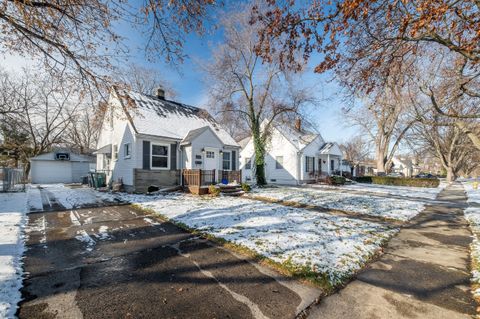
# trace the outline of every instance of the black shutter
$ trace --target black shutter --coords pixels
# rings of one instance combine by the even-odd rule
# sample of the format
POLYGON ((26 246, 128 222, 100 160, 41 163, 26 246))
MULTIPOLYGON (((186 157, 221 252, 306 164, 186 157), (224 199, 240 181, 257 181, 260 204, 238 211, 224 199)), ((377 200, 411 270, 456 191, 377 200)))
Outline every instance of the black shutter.
POLYGON ((170 159, 171 160, 170 165, 170 170, 176 170, 177 168, 177 144, 175 143, 176 144, 171 144, 170 151, 171 152, 170 159))
POLYGON ((231 153, 232 159, 232 163, 231 167, 233 171, 236 170, 236 166, 237 162, 236 157, 236 151, 232 151, 231 153))
POLYGON ((143 169, 148 170, 150 170, 150 141, 143 141, 143 169))
POLYGON ((308 156, 305 156, 305 172, 308 172, 308 156))

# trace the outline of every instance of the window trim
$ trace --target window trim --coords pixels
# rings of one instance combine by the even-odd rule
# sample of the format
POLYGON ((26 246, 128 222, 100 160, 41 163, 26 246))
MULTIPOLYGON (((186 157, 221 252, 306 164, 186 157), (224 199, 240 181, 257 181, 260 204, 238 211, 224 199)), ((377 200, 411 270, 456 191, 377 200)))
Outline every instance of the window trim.
POLYGON ((276 170, 280 170, 284 169, 283 163, 284 157, 285 156, 276 156, 275 159, 275 168, 276 170), (279 163, 278 158, 281 158, 282 159, 281 163, 279 163))
POLYGON ((252 157, 246 157, 245 160, 245 170, 251 170, 252 168, 252 157))
POLYGON ((113 144, 112 147, 112 158, 113 156, 112 160, 117 161, 118 161, 118 155, 119 151, 118 146, 117 144, 113 144))
POLYGON ((130 159, 131 157, 131 151, 132 151, 131 147, 131 143, 124 143, 124 159, 130 159), (129 150, 128 154, 126 154, 127 149, 129 150))
POLYGON ((232 165, 232 155, 231 151, 223 151, 222 158, 222 166, 221 164, 222 170, 227 171, 231 171, 232 165), (225 170, 223 165, 225 160, 224 158, 225 154, 229 153, 227 154, 229 154, 229 158, 228 163, 229 161, 229 168, 225 170))
POLYGON ((171 151, 170 144, 160 143, 156 143, 150 142, 150 169, 153 170, 170 170, 170 161, 171 151), (163 155, 153 155, 153 148, 154 144, 156 146, 163 146, 167 147, 167 157, 166 155, 167 161, 167 167, 153 167, 153 162, 152 160, 153 156, 162 157, 166 157, 163 155))
POLYGON ((205 158, 211 159, 215 159, 215 151, 211 150, 205 150, 205 158), (211 157, 207 156, 209 155, 210 152, 213 156, 211 157))

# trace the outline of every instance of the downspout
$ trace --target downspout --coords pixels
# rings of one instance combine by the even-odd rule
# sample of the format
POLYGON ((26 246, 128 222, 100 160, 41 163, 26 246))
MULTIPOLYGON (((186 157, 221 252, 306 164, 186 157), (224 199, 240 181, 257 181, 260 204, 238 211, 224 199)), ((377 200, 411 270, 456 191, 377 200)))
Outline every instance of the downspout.
POLYGON ((177 152, 181 153, 179 154, 181 155, 176 157, 179 158, 179 163, 178 163, 180 183, 180 186, 184 186, 182 173, 183 169, 183 151, 179 142, 176 142, 177 146, 177 152))
POLYGON ((296 181, 297 185, 300 185, 301 183, 301 178, 302 166, 301 168, 302 162, 302 152, 300 151, 298 152, 297 153, 297 177, 296 181))

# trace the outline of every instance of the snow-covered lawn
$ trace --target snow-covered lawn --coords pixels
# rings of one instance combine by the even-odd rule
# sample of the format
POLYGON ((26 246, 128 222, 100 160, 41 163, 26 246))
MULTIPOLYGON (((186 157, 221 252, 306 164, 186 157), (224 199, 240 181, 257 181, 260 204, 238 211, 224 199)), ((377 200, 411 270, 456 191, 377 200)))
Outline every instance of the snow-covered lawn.
POLYGON ((473 294, 476 299, 480 301, 480 188, 476 189, 473 188, 473 179, 468 181, 463 181, 462 183, 464 187, 467 194, 468 200, 467 200, 470 205, 464 212, 466 218, 470 225, 470 227, 474 236, 471 246, 472 270, 473 294))
POLYGON ((397 229, 389 228, 381 224, 290 207, 242 198, 221 197, 215 198, 176 194, 149 196, 124 194, 122 199, 139 204, 173 220, 215 236, 246 247, 277 262, 313 271, 326 278, 334 285, 361 268, 365 263, 379 248, 381 244, 395 233, 397 229))
POLYGON ((354 193, 342 192, 331 189, 304 188, 290 187, 271 187, 267 188, 255 188, 249 196, 257 196, 273 200, 279 200, 298 203, 308 205, 319 206, 331 209, 337 209, 350 212, 404 221, 409 220, 415 216, 424 209, 425 202, 420 200, 397 199, 379 196, 363 195, 354 193))
POLYGON ((350 184, 341 186, 336 186, 318 185, 313 186, 317 189, 326 189, 326 190, 334 188, 338 190, 351 190, 356 191, 400 196, 404 197, 419 198, 434 200, 437 196, 439 192, 443 190, 448 184, 444 182, 441 182, 438 188, 434 188, 418 187, 396 186, 384 185, 361 183, 350 184))
POLYGON ((24 249, 24 228, 26 223, 27 201, 26 193, 23 192, 19 193, 0 193, 0 318, 13 318, 17 308, 17 304, 20 300, 21 296, 20 290, 22 286, 22 257, 24 249))

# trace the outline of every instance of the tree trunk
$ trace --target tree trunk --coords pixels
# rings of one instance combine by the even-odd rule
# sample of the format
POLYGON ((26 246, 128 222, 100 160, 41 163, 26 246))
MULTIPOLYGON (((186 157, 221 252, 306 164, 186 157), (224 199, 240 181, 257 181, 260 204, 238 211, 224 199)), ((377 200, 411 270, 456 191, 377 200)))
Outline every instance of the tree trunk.
POLYGON ((30 161, 26 161, 25 165, 24 166, 24 178, 27 179, 28 179, 31 167, 30 161))
POLYGON ((455 179, 456 178, 455 173, 452 167, 447 167, 447 176, 446 178, 448 183, 452 183, 455 179))
POLYGON ((380 173, 385 173, 385 159, 383 151, 379 150, 381 149, 377 147, 376 154, 376 159, 377 175, 380 173))
POLYGON ((267 184, 265 173, 265 144, 261 137, 260 138, 259 130, 254 130, 253 135, 254 148, 255 158, 255 172, 256 182, 258 186, 263 186, 267 184))

